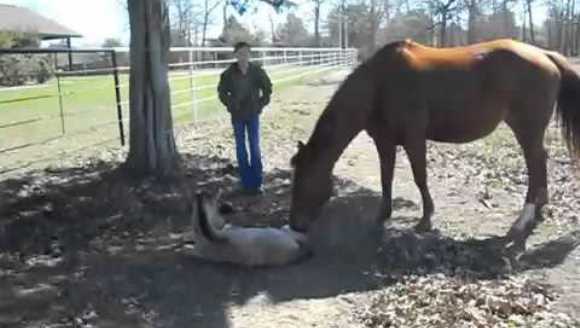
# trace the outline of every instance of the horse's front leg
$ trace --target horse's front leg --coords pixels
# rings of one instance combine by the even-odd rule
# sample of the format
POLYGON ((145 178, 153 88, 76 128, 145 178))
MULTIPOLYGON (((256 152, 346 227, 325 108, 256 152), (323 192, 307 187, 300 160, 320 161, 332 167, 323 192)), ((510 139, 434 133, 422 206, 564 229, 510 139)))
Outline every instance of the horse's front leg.
POLYGON ((404 147, 410 161, 415 182, 421 194, 423 206, 423 215, 420 221, 414 229, 418 232, 426 232, 432 230, 432 224, 431 219, 434 213, 434 204, 427 185, 426 154, 426 140, 423 138, 419 139, 415 139, 404 147))
POLYGON ((385 138, 381 138, 377 136, 373 137, 379 155, 381 172, 382 194, 382 198, 380 208, 376 220, 377 224, 382 224, 386 221, 391 218, 392 212, 392 185, 396 155, 396 145, 385 138))

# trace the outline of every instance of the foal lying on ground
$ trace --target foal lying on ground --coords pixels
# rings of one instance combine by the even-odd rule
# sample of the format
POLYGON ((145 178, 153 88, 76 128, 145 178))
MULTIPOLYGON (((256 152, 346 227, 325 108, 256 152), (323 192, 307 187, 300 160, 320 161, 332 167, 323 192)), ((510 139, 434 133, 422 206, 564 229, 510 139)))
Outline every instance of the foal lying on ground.
POLYGON ((291 230, 287 225, 281 229, 271 228, 244 228, 225 224, 218 211, 218 197, 213 197, 203 194, 197 194, 191 208, 191 215, 195 245, 191 255, 211 261, 232 263, 247 266, 279 266, 289 264, 305 257, 310 253, 306 245, 306 235, 291 230))

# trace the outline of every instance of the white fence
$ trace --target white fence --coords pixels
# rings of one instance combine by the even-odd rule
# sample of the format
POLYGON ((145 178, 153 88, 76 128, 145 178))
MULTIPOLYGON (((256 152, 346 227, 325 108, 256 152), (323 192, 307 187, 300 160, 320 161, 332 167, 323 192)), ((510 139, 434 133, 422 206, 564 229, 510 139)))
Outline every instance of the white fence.
MULTIPOLYGON (((54 62, 58 69, 65 68, 54 79, 42 84, 0 89, 0 156, 0 175, 59 158, 124 139, 129 118, 129 90, 128 86, 129 54, 126 48, 84 50, 72 50, 73 63, 66 62, 69 50, 61 49, 35 49, 31 55, 54 56, 54 62), (53 156, 39 158, 39 154, 52 154, 53 156)), ((221 72, 234 61, 231 48, 170 48, 170 71, 169 78, 171 90, 172 110, 175 125, 228 117, 217 100, 217 83, 221 72)), ((357 52, 353 49, 327 48, 253 48, 250 60, 264 66, 274 85, 274 92, 278 92, 285 85, 320 75, 332 70, 347 68, 356 64, 357 52)), ((0 56, 14 54, 16 51, 5 51, 0 56)))
MULTIPOLYGON (((235 62, 231 48, 171 48, 170 53, 174 60, 169 65, 171 72, 169 82, 188 81, 186 85, 174 83, 171 91, 172 97, 189 94, 189 99, 181 99, 172 102, 172 110, 190 107, 193 122, 198 122, 199 106, 217 99, 215 78, 204 81, 203 77, 216 77, 229 65, 235 62)), ((323 48, 264 48, 252 48, 250 60, 264 67, 271 79, 274 86, 278 84, 312 76, 337 68, 353 66, 357 59, 357 49, 323 48)), ((116 53, 128 54, 128 48, 115 48, 116 53)), ((177 120, 187 113, 176 113, 177 120)), ((127 70, 128 66, 122 66, 118 69, 127 70)), ((128 100, 121 104, 128 107, 128 100)), ((125 88, 128 85, 120 85, 125 88)))

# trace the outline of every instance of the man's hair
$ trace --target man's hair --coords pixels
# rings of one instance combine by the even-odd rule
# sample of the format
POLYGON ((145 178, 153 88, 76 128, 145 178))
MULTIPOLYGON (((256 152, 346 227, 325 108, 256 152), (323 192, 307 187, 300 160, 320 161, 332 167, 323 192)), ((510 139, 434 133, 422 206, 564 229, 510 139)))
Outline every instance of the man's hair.
POLYGON ((234 46, 234 53, 235 53, 239 50, 243 48, 250 48, 250 46, 247 42, 243 42, 243 41, 241 42, 237 42, 234 46))

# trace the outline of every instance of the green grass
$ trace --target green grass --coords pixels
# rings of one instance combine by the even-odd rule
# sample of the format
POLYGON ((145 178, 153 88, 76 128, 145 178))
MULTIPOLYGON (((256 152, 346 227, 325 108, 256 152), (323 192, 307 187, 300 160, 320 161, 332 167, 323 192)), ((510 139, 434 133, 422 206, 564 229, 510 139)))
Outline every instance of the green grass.
MULTIPOLYGON (((0 172, 8 167, 13 167, 15 163, 26 163, 36 158, 42 158, 65 151, 69 152, 108 142, 118 142, 119 138, 113 76, 93 76, 91 77, 62 77, 60 81, 64 126, 61 118, 57 80, 54 79, 40 86, 21 89, 0 89, 0 156, 0 172), (32 144, 37 146, 2 153, 2 150, 26 146, 32 144)), ((170 75, 170 86, 172 94, 172 112, 176 126, 193 121, 192 104, 192 93, 188 90, 192 82, 195 87, 210 86, 202 90, 195 91, 195 99, 201 99, 210 97, 214 99, 196 105, 197 119, 201 121, 215 118, 226 115, 226 111, 217 99, 216 88, 219 76, 217 72, 213 75, 196 76, 192 80, 182 73, 177 72, 170 75)), ((276 80, 311 71, 313 68, 299 67, 286 67, 268 72, 274 84, 274 92, 278 93, 288 87, 320 74, 312 74, 299 79, 276 83, 276 80)), ((128 75, 120 75, 124 120, 128 119, 128 75)), ((128 122, 124 122, 126 136, 128 133, 128 122)))

